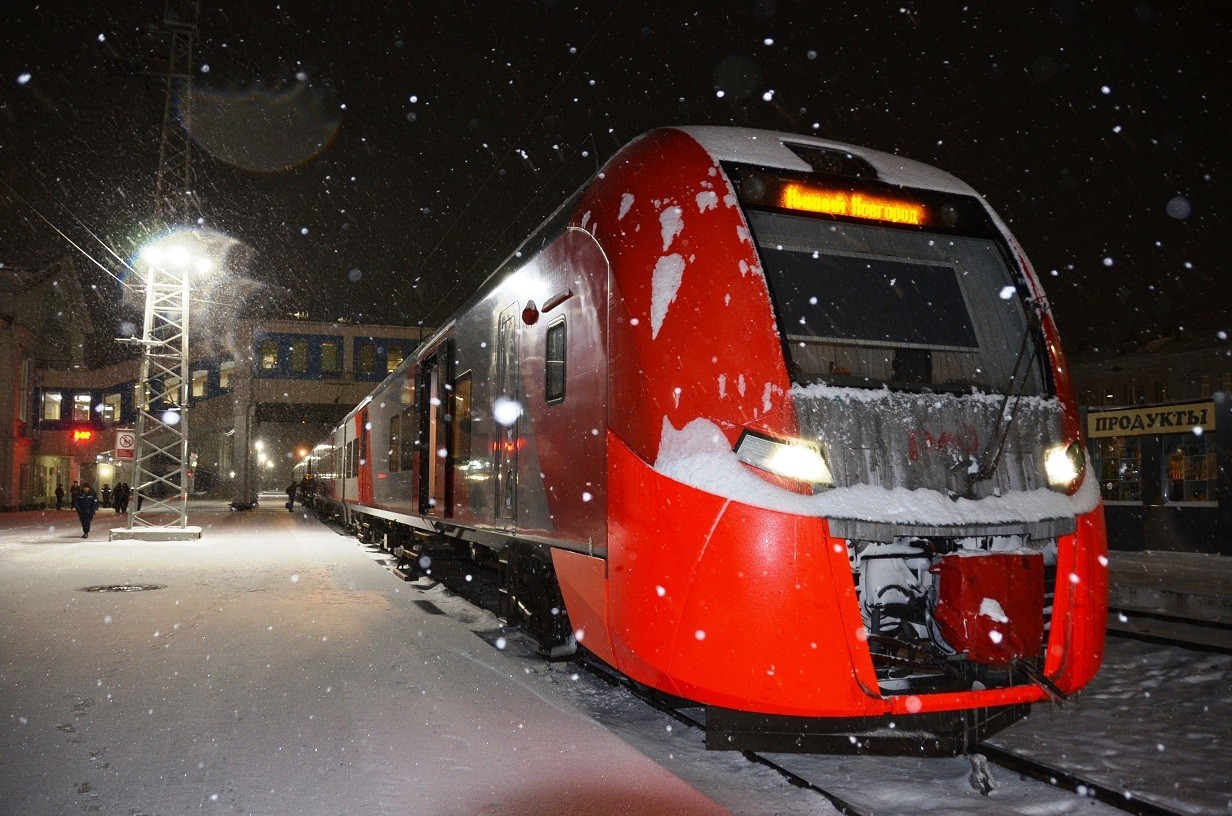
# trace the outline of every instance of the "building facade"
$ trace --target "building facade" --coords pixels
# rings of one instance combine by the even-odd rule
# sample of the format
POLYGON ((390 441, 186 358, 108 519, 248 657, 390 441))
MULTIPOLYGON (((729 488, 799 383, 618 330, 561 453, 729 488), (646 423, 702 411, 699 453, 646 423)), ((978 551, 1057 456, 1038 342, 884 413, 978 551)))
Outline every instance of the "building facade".
POLYGON ((1071 367, 1080 401, 1085 407, 1089 449, 1105 503, 1109 542, 1112 549, 1186 551, 1232 555, 1232 346, 1224 336, 1213 342, 1166 339, 1131 355, 1086 360, 1071 367))
POLYGON ((130 448, 125 444, 135 428, 138 405, 147 404, 151 412, 172 411, 183 414, 189 430, 190 493, 231 499, 239 506, 251 506, 262 489, 283 489, 297 460, 417 346, 428 330, 414 328, 282 320, 240 320, 229 327, 225 337, 192 345, 187 407, 178 404, 182 390, 178 382, 152 382, 148 394, 138 381, 138 359, 103 368, 37 368, 30 388, 13 400, 12 412, 26 416, 21 434, 10 434, 3 444, 28 449, 22 462, 29 465, 31 478, 9 476, 17 484, 5 508, 54 506, 56 482, 67 488, 74 481, 88 481, 105 494, 120 482, 134 483, 130 448))

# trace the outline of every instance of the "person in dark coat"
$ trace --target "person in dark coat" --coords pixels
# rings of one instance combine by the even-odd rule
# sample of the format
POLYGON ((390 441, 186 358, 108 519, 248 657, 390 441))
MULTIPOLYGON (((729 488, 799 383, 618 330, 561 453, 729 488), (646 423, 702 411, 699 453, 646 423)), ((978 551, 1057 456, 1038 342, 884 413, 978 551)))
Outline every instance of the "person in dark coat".
POLYGON ((286 489, 286 492, 288 496, 288 500, 286 504, 286 508, 288 511, 292 511, 298 488, 297 483, 293 480, 286 489))
POLYGON ((63 500, 65 495, 64 489, 61 483, 58 481, 54 493, 56 501, 56 505, 55 508, 57 511, 62 509, 63 500))
POLYGON ((114 506, 116 514, 121 514, 126 513, 129 500, 130 488, 126 482, 121 482, 117 484, 114 497, 114 506))
POLYGON ((102 506, 107 507, 112 506, 113 492, 109 484, 104 484, 101 491, 101 502, 102 506))
POLYGON ((74 505, 80 520, 83 531, 82 539, 88 537, 93 518, 99 506, 99 500, 89 483, 84 483, 81 487, 80 493, 74 501, 74 505))

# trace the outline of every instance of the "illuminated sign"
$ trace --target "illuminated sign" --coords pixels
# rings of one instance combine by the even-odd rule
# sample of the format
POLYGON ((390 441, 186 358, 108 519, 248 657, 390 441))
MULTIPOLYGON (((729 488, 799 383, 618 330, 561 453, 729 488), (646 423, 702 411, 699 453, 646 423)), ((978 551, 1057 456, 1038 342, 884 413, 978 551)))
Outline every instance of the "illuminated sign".
POLYGON ((864 194, 813 187, 798 183, 786 183, 780 191, 779 206, 789 209, 910 225, 923 225, 926 220, 925 206, 909 201, 876 197, 864 194))
POLYGON ((88 442, 92 440, 94 435, 94 431, 87 429, 74 429, 72 432, 72 441, 76 443, 88 442))
POLYGON ((1087 418, 1089 438, 1187 433, 1200 429, 1204 432, 1216 430, 1216 415, 1214 402, 1203 402, 1111 411, 1090 411, 1087 418))

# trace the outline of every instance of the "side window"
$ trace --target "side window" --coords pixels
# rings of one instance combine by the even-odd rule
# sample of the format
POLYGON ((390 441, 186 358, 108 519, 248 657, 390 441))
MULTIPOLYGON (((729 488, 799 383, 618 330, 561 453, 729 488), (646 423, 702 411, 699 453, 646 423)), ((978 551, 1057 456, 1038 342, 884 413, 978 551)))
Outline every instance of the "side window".
POLYGON ((417 408, 413 405, 402 411, 402 427, 400 469, 404 471, 412 470, 417 446, 416 441, 417 431, 416 427, 417 415, 417 408))
POLYGON ((387 364, 387 372, 392 372, 401 364, 404 358, 402 347, 399 345, 387 344, 386 348, 387 364))
POLYGON ((105 423, 110 424, 115 424, 121 421, 122 407, 122 395, 119 393, 109 393, 104 396, 102 406, 102 418, 105 423))
POLYGON ((364 342, 356 341, 356 371, 359 376, 370 376, 376 374, 377 368, 377 346, 371 342, 364 342))
POLYGON ((61 419, 62 415, 63 395, 59 392, 43 392, 40 411, 40 419, 50 421, 57 421, 61 419))
POLYGON ((225 391, 231 389, 231 379, 236 363, 232 360, 223 360, 219 366, 219 389, 225 391))
POLYGON ((272 338, 262 339, 259 345, 259 366, 262 371, 271 371, 277 369, 279 364, 279 345, 277 340, 272 338))
POLYGON ((389 426, 388 472, 396 472, 400 470, 401 445, 401 426, 402 414, 395 414, 390 417, 389 426))
POLYGON ((468 372, 454 380, 453 398, 454 402, 453 417, 453 441, 454 461, 465 466, 471 459, 472 394, 472 374, 468 372))
POLYGON ((307 372, 309 368, 309 351, 307 339, 297 338, 291 342, 289 347, 290 355, 289 367, 291 372, 302 373, 307 372))
POLYGON ((548 404, 554 404, 563 401, 565 394, 567 337, 565 319, 562 317, 548 327, 546 338, 545 365, 545 398, 548 404))
POLYGON ((91 412, 91 402, 92 398, 89 393, 75 393, 73 396, 72 411, 72 419, 75 421, 88 421, 92 419, 91 412))
POLYGON ((321 369, 323 373, 332 373, 340 371, 341 368, 340 363, 342 355, 339 341, 333 340, 330 340, 321 342, 321 369))

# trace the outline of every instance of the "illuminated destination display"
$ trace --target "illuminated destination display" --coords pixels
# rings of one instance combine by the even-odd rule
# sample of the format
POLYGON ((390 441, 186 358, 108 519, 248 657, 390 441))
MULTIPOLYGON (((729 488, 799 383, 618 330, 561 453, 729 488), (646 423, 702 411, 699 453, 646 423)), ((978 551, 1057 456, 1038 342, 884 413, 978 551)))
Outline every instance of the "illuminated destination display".
POLYGON ((851 193, 839 190, 830 190, 797 183, 788 183, 782 187, 779 198, 779 204, 782 208, 834 215, 850 216, 863 219, 911 225, 923 225, 926 219, 925 207, 915 202, 870 196, 862 193, 851 193))

